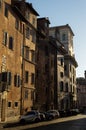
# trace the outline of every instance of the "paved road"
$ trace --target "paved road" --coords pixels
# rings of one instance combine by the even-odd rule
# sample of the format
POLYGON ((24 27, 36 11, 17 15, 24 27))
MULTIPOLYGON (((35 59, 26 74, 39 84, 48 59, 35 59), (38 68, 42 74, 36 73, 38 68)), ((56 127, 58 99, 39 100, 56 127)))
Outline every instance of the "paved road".
POLYGON ((32 124, 20 125, 19 123, 15 123, 7 124, 3 125, 6 127, 4 128, 0 128, 0 130, 4 130, 2 129, 7 130, 86 130, 86 115, 76 115, 78 116, 73 116, 69 117, 61 118, 50 121, 48 121, 32 124))

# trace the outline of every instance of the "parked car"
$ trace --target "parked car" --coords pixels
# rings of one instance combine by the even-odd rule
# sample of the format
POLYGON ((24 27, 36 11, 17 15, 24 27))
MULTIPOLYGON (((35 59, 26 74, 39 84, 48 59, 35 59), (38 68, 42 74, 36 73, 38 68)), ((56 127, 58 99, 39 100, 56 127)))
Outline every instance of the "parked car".
POLYGON ((32 110, 32 111, 25 112, 27 113, 21 116, 20 117, 19 122, 20 120, 20 123, 33 122, 37 122, 41 121, 40 113, 37 111, 32 110))
POLYGON ((44 112, 40 112, 40 116, 41 120, 42 121, 46 120, 46 117, 44 112))
POLYGON ((70 109, 69 109, 64 112, 66 112, 66 116, 72 116, 72 113, 70 109))
POLYGON ((60 116, 61 117, 66 117, 66 111, 64 110, 59 110, 60 116))
POLYGON ((51 120, 55 118, 58 118, 60 115, 58 110, 49 110, 44 114, 46 115, 46 119, 49 120, 51 120))
POLYGON ((71 109, 71 111, 72 115, 76 115, 80 113, 79 109, 71 109))

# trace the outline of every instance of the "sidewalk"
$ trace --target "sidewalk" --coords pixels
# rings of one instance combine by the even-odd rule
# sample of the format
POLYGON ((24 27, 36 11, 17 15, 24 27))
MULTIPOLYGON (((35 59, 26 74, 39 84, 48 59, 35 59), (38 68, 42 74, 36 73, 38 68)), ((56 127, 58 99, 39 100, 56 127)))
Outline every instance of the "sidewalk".
POLYGON ((14 126, 19 124, 19 121, 17 120, 9 120, 11 121, 1 122, 0 124, 0 128, 5 128, 14 126))

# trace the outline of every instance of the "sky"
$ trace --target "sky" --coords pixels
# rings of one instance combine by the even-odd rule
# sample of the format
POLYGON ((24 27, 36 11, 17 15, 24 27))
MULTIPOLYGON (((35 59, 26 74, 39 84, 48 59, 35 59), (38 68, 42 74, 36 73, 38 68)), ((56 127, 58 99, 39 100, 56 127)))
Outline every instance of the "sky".
POLYGON ((76 69, 76 77, 84 77, 84 73, 86 69, 86 58, 85 60, 86 52, 86 0, 26 0, 27 2, 32 3, 33 7, 38 13, 40 16, 37 17, 39 18, 44 17, 48 17, 51 24, 50 23, 50 27, 64 25, 69 24, 74 34, 73 42, 74 46, 74 48, 75 58, 78 64, 78 67, 76 69))

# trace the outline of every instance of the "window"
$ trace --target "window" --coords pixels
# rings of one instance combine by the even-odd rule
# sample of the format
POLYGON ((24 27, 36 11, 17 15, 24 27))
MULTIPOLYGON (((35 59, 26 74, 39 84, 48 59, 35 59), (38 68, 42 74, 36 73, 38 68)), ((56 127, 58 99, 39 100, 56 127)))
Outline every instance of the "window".
POLYGON ((62 34, 62 41, 66 41, 66 34, 62 34))
POLYGON ((65 108, 64 107, 64 100, 62 99, 60 103, 61 109, 65 108))
POLYGON ((46 27, 48 27, 48 23, 46 21, 45 26, 46 27))
POLYGON ((11 77, 11 72, 7 72, 7 79, 8 85, 11 85, 11 83, 12 77, 11 79, 12 75, 11 77))
POLYGON ((15 25, 15 27, 18 31, 19 27, 19 22, 16 18, 15 25))
POLYGON ((73 84, 75 81, 75 77, 73 75, 73 84))
POLYGON ((63 72, 60 72, 60 77, 63 78, 63 72))
POLYGON ((7 72, 2 72, 1 79, 2 82, 7 82, 7 72))
POLYGON ((15 102, 14 106, 15 104, 15 107, 18 107, 18 102, 15 102))
POLYGON ((25 83, 28 83, 29 72, 27 71, 25 71, 25 83))
POLYGON ((5 10, 4 14, 7 18, 8 16, 8 8, 6 4, 5 5, 5 10))
POLYGON ((31 100, 34 100, 34 91, 31 91, 31 100))
POLYGON ((10 102, 8 102, 8 107, 11 107, 12 105, 12 103, 10 102))
POLYGON ((35 53, 33 49, 31 52, 31 61, 34 62, 35 62, 35 53))
POLYGON ((60 84, 60 91, 63 91, 63 81, 61 81, 60 84))
POLYGON ((20 76, 18 75, 14 75, 14 85, 18 87, 20 86, 20 76))
POLYGON ((31 32, 32 32, 32 42, 36 43, 36 33, 33 29, 31 32))
POLYGON ((7 34, 8 36, 7 32, 4 32, 4 34, 3 38, 4 36, 3 41, 3 43, 6 47, 7 43, 7 34))
POLYGON ((35 76, 33 72, 31 75, 31 84, 34 84, 35 82, 35 76))
POLYGON ((9 49, 13 50, 13 37, 9 37, 9 49))
POLYGON ((25 58, 29 60, 29 47, 26 47, 25 50, 25 58))
POLYGON ((70 85, 70 92, 72 92, 72 85, 70 85))
POLYGON ((65 91, 68 92, 68 83, 66 83, 65 86, 65 91))
POLYGON ((11 72, 2 72, 2 82, 5 82, 9 85, 11 85, 11 72))
POLYGON ((64 61, 62 57, 61 60, 61 66, 63 66, 64 61))
POLYGON ((21 21, 20 22, 20 32, 23 33, 23 25, 21 21))
POLYGON ((35 27, 35 18, 33 18, 32 23, 35 27))
POLYGON ((27 26, 26 31, 26 38, 28 38, 29 40, 30 36, 30 30, 27 26))
POLYGON ((25 90, 25 97, 24 95, 25 99, 28 99, 28 90, 25 90))
POLYGON ((67 71, 67 67, 68 66, 64 65, 64 71, 67 71))

